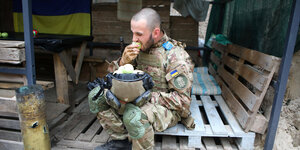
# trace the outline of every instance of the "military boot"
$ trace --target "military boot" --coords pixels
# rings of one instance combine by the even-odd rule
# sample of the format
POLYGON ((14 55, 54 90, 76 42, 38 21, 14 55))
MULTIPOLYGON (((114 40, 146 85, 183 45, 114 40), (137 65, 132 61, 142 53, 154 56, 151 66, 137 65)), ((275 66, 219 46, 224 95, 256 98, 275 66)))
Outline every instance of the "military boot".
POLYGON ((131 150, 132 148, 132 143, 127 140, 129 139, 124 139, 126 140, 112 140, 102 145, 100 145, 94 148, 94 150, 131 150))

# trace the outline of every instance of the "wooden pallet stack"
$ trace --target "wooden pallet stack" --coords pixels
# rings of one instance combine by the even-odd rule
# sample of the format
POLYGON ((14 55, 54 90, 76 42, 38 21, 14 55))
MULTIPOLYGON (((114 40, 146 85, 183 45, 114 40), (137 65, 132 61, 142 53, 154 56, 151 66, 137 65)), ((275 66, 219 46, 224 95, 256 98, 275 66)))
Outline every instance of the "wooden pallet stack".
MULTIPOLYGON (((22 136, 20 129, 20 125, 17 108, 16 102, 15 89, 16 89, 26 84, 26 77, 23 75, 0 73, 0 149, 3 150, 12 150, 10 149, 19 150, 23 149, 22 136)), ((24 41, 4 41, 0 40, 0 63, 1 67, 23 67, 25 63, 25 56, 24 41)), ((47 102, 46 103, 47 108, 46 113, 46 117, 48 125, 50 130, 58 124, 59 124, 61 120, 65 118, 67 114, 63 112, 69 107, 69 105, 47 102)), ((40 84, 45 90, 54 87, 54 83, 46 81, 37 81, 37 84, 40 84)))

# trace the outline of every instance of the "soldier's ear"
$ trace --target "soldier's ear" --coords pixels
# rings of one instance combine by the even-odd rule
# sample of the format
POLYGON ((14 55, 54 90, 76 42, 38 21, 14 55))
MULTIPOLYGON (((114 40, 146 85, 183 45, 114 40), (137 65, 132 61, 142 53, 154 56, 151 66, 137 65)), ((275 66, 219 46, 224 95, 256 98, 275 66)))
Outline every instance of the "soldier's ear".
POLYGON ((159 37, 160 33, 160 29, 158 28, 154 28, 153 33, 154 34, 153 37, 155 38, 159 37))

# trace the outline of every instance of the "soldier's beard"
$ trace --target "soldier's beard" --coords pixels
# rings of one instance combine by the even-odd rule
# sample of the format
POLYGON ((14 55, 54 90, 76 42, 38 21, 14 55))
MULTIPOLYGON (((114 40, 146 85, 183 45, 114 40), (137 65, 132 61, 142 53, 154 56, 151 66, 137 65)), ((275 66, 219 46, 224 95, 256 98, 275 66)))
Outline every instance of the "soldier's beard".
POLYGON ((144 45, 144 52, 149 52, 151 47, 154 43, 154 38, 153 40, 152 35, 151 33, 149 39, 144 45))

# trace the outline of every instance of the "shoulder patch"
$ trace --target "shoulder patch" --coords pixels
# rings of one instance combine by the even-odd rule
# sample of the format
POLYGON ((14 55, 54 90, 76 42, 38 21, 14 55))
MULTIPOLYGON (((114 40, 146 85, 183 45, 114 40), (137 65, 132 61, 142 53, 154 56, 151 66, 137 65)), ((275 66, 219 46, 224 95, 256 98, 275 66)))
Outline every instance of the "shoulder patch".
POLYGON ((174 46, 171 42, 167 41, 168 42, 163 43, 163 45, 162 45, 165 49, 166 50, 168 51, 172 49, 174 46))
POLYGON ((188 80, 186 76, 182 75, 177 76, 174 80, 174 84, 175 88, 180 89, 178 90, 185 89, 186 88, 188 84, 188 80))

